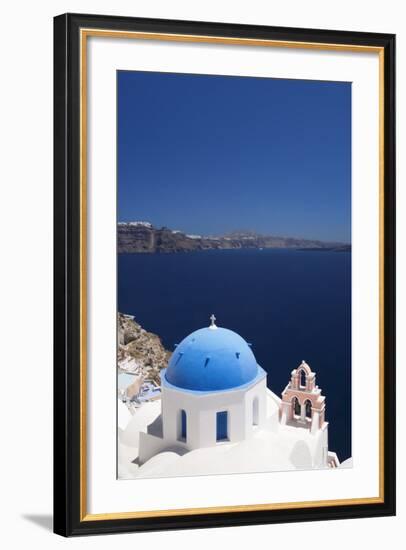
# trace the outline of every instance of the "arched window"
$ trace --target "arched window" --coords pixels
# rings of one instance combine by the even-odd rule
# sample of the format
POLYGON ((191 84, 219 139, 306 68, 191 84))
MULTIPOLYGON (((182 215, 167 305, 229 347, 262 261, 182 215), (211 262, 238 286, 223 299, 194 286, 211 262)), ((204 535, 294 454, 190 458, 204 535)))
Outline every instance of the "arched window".
POLYGON ((185 410, 181 410, 180 412, 179 419, 178 439, 182 441, 186 441, 187 435, 187 419, 185 410))
POLYGON ((292 405, 293 411, 294 416, 300 417, 301 413, 301 409, 299 401, 297 397, 294 397, 292 401, 292 405))
POLYGON ((306 373, 304 369, 303 368, 300 372, 300 385, 302 388, 306 388, 306 373))
POLYGON ((305 410, 306 418, 311 419, 312 415, 312 405, 310 400, 306 400, 305 403, 305 410))
POLYGON ((258 397, 255 397, 253 400, 253 406, 252 417, 252 421, 253 425, 258 425, 259 423, 259 404, 258 397))

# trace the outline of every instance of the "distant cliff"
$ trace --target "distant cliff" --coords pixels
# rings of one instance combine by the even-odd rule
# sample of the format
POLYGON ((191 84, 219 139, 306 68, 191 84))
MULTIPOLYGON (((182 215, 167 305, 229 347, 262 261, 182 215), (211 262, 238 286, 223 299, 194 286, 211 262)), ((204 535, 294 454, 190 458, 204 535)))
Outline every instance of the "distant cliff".
POLYGON ((274 236, 257 234, 252 232, 236 232, 221 236, 213 237, 187 234, 181 231, 173 230, 165 227, 156 228, 147 222, 119 222, 118 227, 118 253, 158 253, 183 252, 212 249, 271 248, 284 248, 310 250, 334 250, 341 251, 350 250, 351 246, 343 243, 274 236))

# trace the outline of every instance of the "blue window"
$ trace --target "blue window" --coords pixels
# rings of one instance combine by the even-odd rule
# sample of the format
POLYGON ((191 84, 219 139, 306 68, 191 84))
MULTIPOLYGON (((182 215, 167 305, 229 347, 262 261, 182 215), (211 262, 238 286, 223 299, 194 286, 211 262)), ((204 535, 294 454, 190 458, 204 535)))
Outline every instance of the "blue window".
POLYGON ((181 410, 181 426, 180 435, 181 439, 186 440, 187 432, 187 425, 186 412, 183 410, 181 410))
POLYGON ((216 426, 217 428, 216 433, 216 437, 217 441, 226 440, 228 439, 228 412, 226 411, 220 411, 222 412, 217 412, 216 419, 216 426))

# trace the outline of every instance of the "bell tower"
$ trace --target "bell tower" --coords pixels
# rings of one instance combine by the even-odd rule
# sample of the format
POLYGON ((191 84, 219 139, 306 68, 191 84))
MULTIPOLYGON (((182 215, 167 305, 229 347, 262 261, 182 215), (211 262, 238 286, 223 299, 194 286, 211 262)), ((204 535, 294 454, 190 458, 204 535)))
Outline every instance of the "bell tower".
POLYGON ((316 375, 304 360, 300 365, 291 372, 291 379, 282 393, 282 398, 280 408, 280 423, 283 425, 292 425, 307 428, 313 433, 326 427, 325 414, 325 397, 321 394, 321 390, 316 384, 316 375))

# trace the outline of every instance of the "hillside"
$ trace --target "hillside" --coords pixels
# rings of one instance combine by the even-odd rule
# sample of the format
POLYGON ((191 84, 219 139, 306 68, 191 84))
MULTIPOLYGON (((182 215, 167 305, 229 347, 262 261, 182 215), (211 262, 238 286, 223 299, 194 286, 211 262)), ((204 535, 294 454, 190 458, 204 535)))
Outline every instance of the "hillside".
POLYGON ((167 366, 171 353, 164 348, 158 335, 149 332, 142 328, 142 326, 136 322, 132 316, 118 313, 118 322, 117 326, 118 334, 118 349, 117 366, 120 372, 125 372, 141 374, 146 379, 153 380, 160 386, 160 371, 167 366))
POLYGON ((157 228, 147 222, 119 222, 118 227, 118 253, 162 253, 195 251, 212 249, 271 248, 280 248, 311 250, 334 250, 341 251, 350 250, 350 245, 344 243, 275 236, 258 234, 253 232, 236 232, 220 236, 211 236, 191 235, 177 230, 173 230, 165 227, 157 228))

